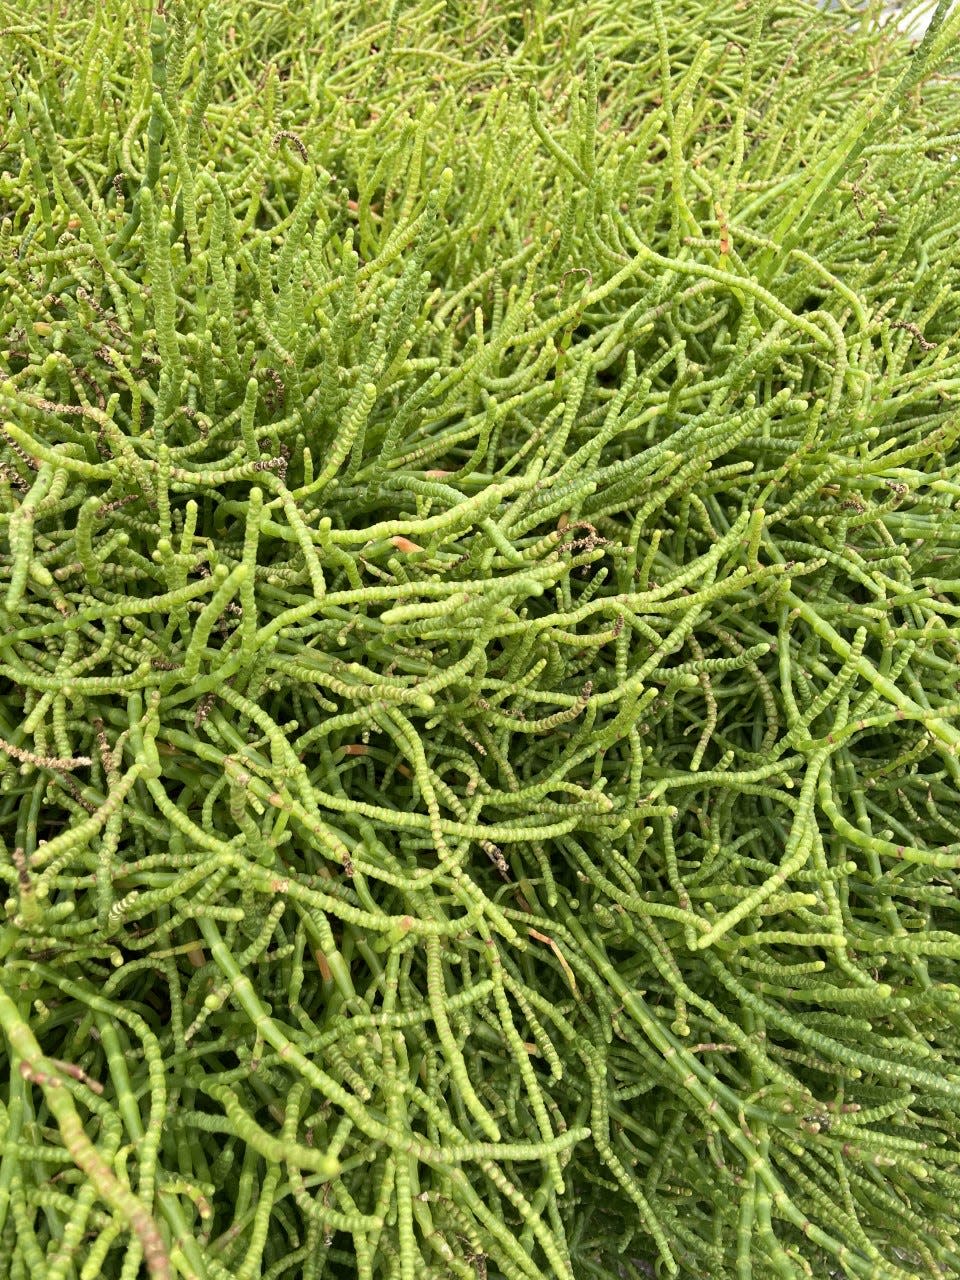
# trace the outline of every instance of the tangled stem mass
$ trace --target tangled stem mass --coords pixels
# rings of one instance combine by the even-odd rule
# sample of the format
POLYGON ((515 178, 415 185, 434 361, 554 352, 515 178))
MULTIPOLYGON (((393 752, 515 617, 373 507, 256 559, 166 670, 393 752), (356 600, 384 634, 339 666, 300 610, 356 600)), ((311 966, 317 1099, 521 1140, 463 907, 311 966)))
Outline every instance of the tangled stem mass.
POLYGON ((111 0, 71 6, 28 0, 0 8, 0 868, 7 901, 0 939, 0 1274, 12 1280, 382 1280, 910 1278, 960 1275, 960 930, 960 513, 960 19, 942 2, 919 48, 878 22, 877 6, 823 12, 800 0, 671 4, 279 3, 111 0))

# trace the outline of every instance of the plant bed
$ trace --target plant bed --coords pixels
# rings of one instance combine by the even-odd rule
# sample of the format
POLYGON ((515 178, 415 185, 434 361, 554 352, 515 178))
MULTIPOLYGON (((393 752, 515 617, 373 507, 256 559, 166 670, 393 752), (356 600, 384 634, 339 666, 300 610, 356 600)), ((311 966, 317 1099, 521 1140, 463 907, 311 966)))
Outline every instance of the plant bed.
POLYGON ((803 2, 652 7, 461 4, 97 4, 62 12, 33 0, 4 13, 0 205, 0 865, 7 890, 0 981, 0 1273, 11 1280, 644 1277, 944 1277, 958 1273, 960 733, 960 268, 960 19, 941 5, 920 45, 879 23, 880 10, 826 12, 803 2))

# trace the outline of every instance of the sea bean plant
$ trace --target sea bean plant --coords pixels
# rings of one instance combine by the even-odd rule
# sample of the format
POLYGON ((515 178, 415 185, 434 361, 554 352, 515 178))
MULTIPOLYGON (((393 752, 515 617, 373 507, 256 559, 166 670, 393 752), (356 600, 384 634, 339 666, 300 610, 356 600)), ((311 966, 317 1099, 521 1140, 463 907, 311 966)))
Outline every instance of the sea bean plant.
POLYGON ((676 0, 672 3, 234 0, 0 0, 0 869, 0 1274, 12 1280, 510 1280, 627 1278, 938 1280, 960 1274, 960 625, 960 19, 943 0, 921 44, 883 24, 878 4, 821 9, 804 0, 676 0))

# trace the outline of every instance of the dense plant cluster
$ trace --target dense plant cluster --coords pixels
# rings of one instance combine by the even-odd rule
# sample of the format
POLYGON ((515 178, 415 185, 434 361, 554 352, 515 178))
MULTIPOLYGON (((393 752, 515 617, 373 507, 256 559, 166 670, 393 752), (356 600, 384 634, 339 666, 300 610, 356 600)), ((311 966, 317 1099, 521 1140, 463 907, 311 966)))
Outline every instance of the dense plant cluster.
POLYGON ((418 0, 394 4, 103 0, 70 6, 33 1, 0 5, 0 865, 6 902, 0 942, 0 1274, 12 1280, 334 1280, 851 1277, 895 1280, 960 1274, 960 903, 960 159, 960 20, 942 5, 919 49, 876 22, 876 10, 823 12, 800 0, 554 5, 418 0))

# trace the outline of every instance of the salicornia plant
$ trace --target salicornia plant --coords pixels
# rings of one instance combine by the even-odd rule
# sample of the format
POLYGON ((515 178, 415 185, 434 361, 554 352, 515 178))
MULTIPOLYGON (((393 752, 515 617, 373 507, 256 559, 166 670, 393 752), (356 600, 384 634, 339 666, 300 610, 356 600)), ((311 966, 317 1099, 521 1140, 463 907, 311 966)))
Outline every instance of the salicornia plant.
POLYGON ((71 6, 0 2, 0 875, 0 1275, 15 1280, 514 1280, 614 1278, 941 1280, 960 1273, 960 219, 960 19, 943 0, 921 45, 880 24, 879 4, 824 11, 803 0, 532 3, 108 0, 71 6))

